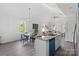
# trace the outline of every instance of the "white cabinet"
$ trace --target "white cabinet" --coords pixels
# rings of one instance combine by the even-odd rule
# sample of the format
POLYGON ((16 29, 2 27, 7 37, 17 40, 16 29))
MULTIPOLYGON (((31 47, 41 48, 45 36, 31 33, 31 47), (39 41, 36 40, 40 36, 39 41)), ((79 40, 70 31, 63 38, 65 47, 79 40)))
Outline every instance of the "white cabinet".
POLYGON ((38 56, 48 56, 49 54, 49 52, 48 49, 49 51, 48 44, 50 42, 39 39, 36 39, 35 42, 34 47, 35 45, 35 55, 38 56))
POLYGON ((61 36, 59 35, 55 36, 57 37, 53 37, 53 36, 49 38, 45 37, 43 38, 39 38, 35 39, 35 44, 34 44, 36 56, 49 56, 54 55, 55 51, 60 47, 60 44, 61 40, 60 42, 61 36), (45 40, 46 39, 48 40, 45 40))

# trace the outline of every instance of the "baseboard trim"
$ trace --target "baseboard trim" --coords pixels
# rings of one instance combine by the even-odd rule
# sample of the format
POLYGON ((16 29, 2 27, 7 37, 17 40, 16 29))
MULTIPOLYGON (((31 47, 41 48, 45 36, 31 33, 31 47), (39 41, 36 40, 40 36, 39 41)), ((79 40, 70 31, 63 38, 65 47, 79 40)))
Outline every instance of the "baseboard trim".
POLYGON ((19 41, 21 40, 16 40, 14 41, 2 43, 0 43, 0 45, 3 45, 15 42, 19 41))

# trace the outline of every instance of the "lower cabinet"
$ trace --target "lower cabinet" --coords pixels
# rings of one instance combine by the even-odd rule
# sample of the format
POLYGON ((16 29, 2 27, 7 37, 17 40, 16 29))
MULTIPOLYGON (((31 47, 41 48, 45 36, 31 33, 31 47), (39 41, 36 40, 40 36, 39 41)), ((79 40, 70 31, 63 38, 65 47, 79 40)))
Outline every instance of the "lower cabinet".
MULTIPOLYGON (((48 40, 46 40, 36 39, 34 44, 35 52, 36 54, 34 55, 39 56, 54 56, 56 49, 55 50, 56 46, 56 37, 55 37, 53 38, 52 38, 48 40)), ((57 46, 57 48, 58 48, 58 47, 57 46)))
POLYGON ((55 38, 53 38, 49 40, 49 56, 54 56, 55 52, 55 38))

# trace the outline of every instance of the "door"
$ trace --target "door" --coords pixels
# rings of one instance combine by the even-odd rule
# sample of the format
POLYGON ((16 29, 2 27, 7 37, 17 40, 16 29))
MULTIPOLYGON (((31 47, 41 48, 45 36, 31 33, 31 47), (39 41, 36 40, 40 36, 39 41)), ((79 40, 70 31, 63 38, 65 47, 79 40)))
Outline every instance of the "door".
POLYGON ((69 19, 66 24, 66 28, 65 37, 65 41, 73 42, 74 29, 75 25, 75 19, 73 17, 69 17, 69 19))

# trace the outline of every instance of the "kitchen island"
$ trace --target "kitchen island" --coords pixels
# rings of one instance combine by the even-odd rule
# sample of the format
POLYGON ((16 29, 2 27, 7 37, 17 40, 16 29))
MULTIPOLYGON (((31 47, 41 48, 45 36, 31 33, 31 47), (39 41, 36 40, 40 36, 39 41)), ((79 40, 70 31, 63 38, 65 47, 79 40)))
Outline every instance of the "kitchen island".
POLYGON ((35 40, 34 49, 35 47, 35 55, 38 56, 54 56, 54 55, 56 51, 60 46, 60 43, 61 35, 58 35, 54 36, 45 36, 37 37, 35 40))

